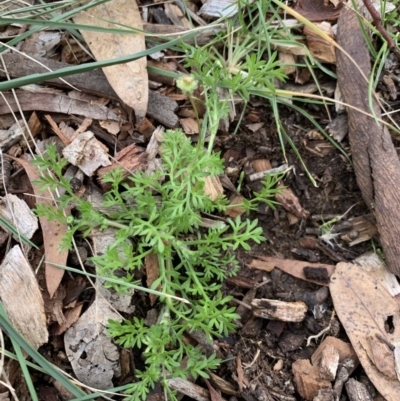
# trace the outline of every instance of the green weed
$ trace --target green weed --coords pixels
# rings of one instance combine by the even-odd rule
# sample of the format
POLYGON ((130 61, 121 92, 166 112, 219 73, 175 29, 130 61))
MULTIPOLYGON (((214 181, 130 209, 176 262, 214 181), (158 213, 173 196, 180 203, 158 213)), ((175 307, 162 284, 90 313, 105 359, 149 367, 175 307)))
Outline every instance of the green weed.
MULTIPOLYGON (((87 236, 94 227, 106 228, 111 227, 117 228, 116 241, 103 255, 92 257, 100 276, 113 277, 119 272, 119 280, 132 281, 135 270, 143 267, 147 256, 152 254, 157 256, 159 275, 150 287, 163 294, 158 300, 160 313, 157 324, 147 327, 142 319, 136 318, 122 322, 112 321, 109 325, 109 333, 116 343, 127 348, 135 347, 143 352, 146 368, 142 371, 137 371, 137 381, 131 385, 128 391, 131 400, 144 399, 155 383, 161 381, 169 399, 176 399, 167 384, 169 378, 184 377, 208 377, 207 370, 216 368, 220 362, 214 354, 206 356, 201 348, 186 344, 183 339, 184 332, 199 331, 211 343, 213 336, 226 336, 235 330, 234 320, 239 317, 229 304, 231 297, 222 295, 221 284, 225 278, 235 275, 240 267, 234 253, 239 248, 250 250, 249 240, 259 243, 264 240, 261 229, 254 220, 236 218, 217 222, 214 228, 209 229, 203 228, 202 215, 218 212, 222 213, 229 208, 228 200, 223 195, 214 200, 204 193, 205 178, 223 173, 223 162, 218 154, 208 152, 202 147, 193 147, 182 131, 168 131, 164 136, 160 151, 163 167, 152 175, 137 171, 126 183, 121 170, 114 170, 104 178, 111 188, 104 196, 104 202, 97 211, 91 203, 76 196, 71 189, 68 179, 62 175, 66 163, 56 152, 54 147, 49 148, 45 157, 36 158, 35 164, 44 172, 49 168, 54 174, 45 174, 38 183, 44 189, 64 188, 66 193, 58 198, 58 209, 38 204, 37 215, 64 221, 69 224, 69 230, 63 241, 64 246, 71 247, 71 238, 79 232, 87 236), (65 217, 59 210, 72 203, 77 211, 74 216, 65 217), (178 296, 188 301, 187 303, 175 299, 170 296, 178 296), (186 366, 181 362, 187 357, 186 366)), ((280 177, 269 177, 265 182, 264 190, 257 194, 254 199, 242 205, 248 211, 255 208, 260 200, 274 206, 272 199, 277 190, 273 188, 280 177)), ((108 283, 121 292, 125 286, 108 283)))

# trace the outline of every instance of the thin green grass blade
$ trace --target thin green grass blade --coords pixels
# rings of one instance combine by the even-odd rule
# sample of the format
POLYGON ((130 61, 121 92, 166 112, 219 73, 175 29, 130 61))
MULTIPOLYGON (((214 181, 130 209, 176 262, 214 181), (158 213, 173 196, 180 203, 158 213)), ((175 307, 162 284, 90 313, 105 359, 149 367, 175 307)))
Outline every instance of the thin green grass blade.
POLYGON ((127 384, 125 385, 106 390, 102 391, 95 392, 91 394, 77 398, 75 398, 70 401, 89 401, 97 398, 98 397, 103 397, 107 395, 111 396, 115 393, 121 393, 131 387, 131 384, 127 384))
POLYGON ((318 130, 318 131, 322 133, 326 140, 328 140, 339 152, 343 154, 351 166, 352 165, 353 165, 351 159, 344 149, 327 133, 313 117, 304 110, 296 105, 291 104, 293 105, 287 105, 288 107, 292 107, 300 113, 312 123, 318 130))
POLYGON ((0 302, 0 324, 8 335, 11 338, 25 351, 26 351, 31 358, 43 368, 46 373, 51 376, 58 381, 69 391, 76 397, 81 397, 86 395, 86 393, 74 384, 62 374, 60 370, 49 362, 32 347, 14 327, 13 327, 8 318, 5 310, 3 306, 2 302, 0 302))
MULTIPOLYGON (((78 12, 86 10, 97 5, 99 5, 107 2, 111 0, 99 0, 96 2, 91 2, 88 4, 83 5, 71 11, 66 12, 49 21, 62 21, 71 17, 78 12)), ((21 34, 7 42, 8 46, 10 47, 22 41, 33 34, 42 30, 42 26, 36 26, 21 34)), ((7 50, 7 47, 3 46, 0 46, 0 52, 7 50)), ((14 22, 17 22, 17 19, 14 19, 14 22)), ((1 17, 0 20, 1 22, 1 17)))
MULTIPOLYGON (((323 97, 323 93, 318 79, 313 69, 309 60, 308 61, 308 57, 305 57, 305 61, 307 66, 310 73, 313 78, 314 82, 316 85, 319 93, 321 97, 323 97)), ((324 100, 323 99, 323 103, 329 119, 331 119, 331 117, 327 102, 324 100)))
POLYGON ((20 233, 18 231, 13 225, 1 216, 0 217, 0 225, 6 230, 12 233, 16 237, 21 239, 21 241, 35 248, 35 249, 39 249, 34 243, 30 241, 27 237, 20 233))
MULTIPOLYGON (((0 353, 4 354, 7 357, 14 360, 18 361, 18 358, 16 354, 5 349, 0 348, 0 353)), ((36 370, 39 372, 44 373, 46 373, 45 370, 38 365, 31 362, 27 360, 25 360, 27 366, 36 370)))
POLYGON ((36 27, 44 28, 53 27, 59 29, 63 28, 66 29, 76 28, 75 29, 83 30, 106 33, 115 34, 127 34, 142 33, 144 32, 137 29, 132 28, 128 29, 114 28, 110 28, 93 25, 78 24, 70 22, 66 22, 47 20, 41 20, 22 18, 17 19, 13 18, 8 18, 0 17, 0 26, 4 26, 12 24, 17 22, 20 24, 38 26, 36 27))
POLYGON ((10 18, 15 15, 15 19, 20 14, 24 14, 31 13, 32 16, 36 17, 40 17, 48 15, 56 11, 64 9, 72 6, 76 4, 76 0, 71 0, 71 1, 52 3, 44 3, 41 1, 42 4, 26 6, 21 8, 7 11, 3 11, 1 15, 4 17, 10 18))
POLYGON ((63 68, 58 70, 39 74, 33 74, 29 76, 17 78, 0 83, 0 91, 4 91, 35 83, 85 72, 91 71, 95 69, 107 67, 112 65, 130 62, 154 53, 160 51, 164 50, 186 39, 188 39, 196 35, 199 31, 195 32, 191 32, 181 37, 140 52, 135 54, 109 60, 93 62, 80 65, 63 68))
POLYGON ((386 53, 387 56, 387 44, 385 41, 379 51, 374 63, 373 64, 368 85, 368 102, 369 108, 372 114, 377 125, 379 126, 379 118, 375 112, 374 103, 375 98, 374 93, 376 85, 380 77, 380 74, 384 66, 385 60, 383 57, 386 53), (375 81, 374 79, 375 76, 375 81))
MULTIPOLYGON (((123 391, 129 388, 130 384, 125 385, 105 390, 99 390, 90 394, 89 394, 82 397, 76 398, 70 401, 86 401, 94 399, 108 393, 118 393, 123 391)), ((40 366, 29 361, 25 360, 26 365, 31 368, 37 371, 46 374, 48 373, 40 366)), ((14 360, 18 361, 18 358, 16 354, 4 349, 0 349, 0 353, 3 353, 7 357, 14 360)), ((55 365, 54 368, 59 369, 55 365)))
POLYGON ((39 401, 33 382, 24 357, 20 347, 18 343, 11 337, 11 341, 15 351, 19 365, 20 366, 31 397, 32 401, 39 401))
POLYGON ((102 280, 107 281, 111 283, 116 284, 141 291, 158 296, 171 298, 185 303, 190 303, 187 300, 179 297, 164 293, 154 290, 143 287, 135 284, 129 283, 119 279, 103 276, 93 274, 77 269, 68 266, 51 263, 53 265, 59 268, 75 273, 80 274, 85 276, 102 280))

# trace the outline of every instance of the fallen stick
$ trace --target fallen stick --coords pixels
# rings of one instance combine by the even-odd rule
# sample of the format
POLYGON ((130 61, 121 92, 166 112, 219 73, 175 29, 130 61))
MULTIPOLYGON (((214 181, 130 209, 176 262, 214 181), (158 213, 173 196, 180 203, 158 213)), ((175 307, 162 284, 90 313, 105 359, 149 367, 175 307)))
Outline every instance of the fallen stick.
MULTIPOLYGON (((336 50, 338 82, 345 102, 355 108, 347 108, 349 123, 349 137, 357 182, 365 202, 375 216, 382 246, 385 255, 387 266, 392 273, 400 275, 400 161, 387 128, 377 123, 373 118, 356 111, 356 107, 369 112, 368 95, 368 84, 361 73, 350 59, 341 50, 336 50)), ((370 55, 358 22, 356 13, 346 6, 341 12, 338 22, 337 42, 354 60, 366 77, 370 77, 370 55)), ((379 103, 373 98, 373 107, 377 117, 381 116, 379 103)))

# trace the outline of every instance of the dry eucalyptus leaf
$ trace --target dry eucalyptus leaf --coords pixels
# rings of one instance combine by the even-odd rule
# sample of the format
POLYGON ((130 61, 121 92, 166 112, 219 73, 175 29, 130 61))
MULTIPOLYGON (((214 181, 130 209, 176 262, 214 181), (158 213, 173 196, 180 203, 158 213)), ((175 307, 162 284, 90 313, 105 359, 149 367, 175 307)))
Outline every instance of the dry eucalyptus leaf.
POLYGON ((379 279, 371 275, 358 265, 349 263, 339 263, 331 278, 330 289, 336 312, 368 377, 384 398, 388 401, 397 401, 400 393, 400 383, 394 375, 395 359, 393 350, 400 336, 400 318, 399 305, 379 279))
MULTIPOLYGON (((151 253, 145 257, 145 266, 147 277, 147 282, 148 288, 151 288, 152 283, 158 279, 159 277, 160 271, 158 263, 158 258, 156 254, 155 253, 151 253)), ((155 303, 158 297, 158 296, 154 294, 150 294, 150 306, 154 306, 155 303)), ((158 286, 157 290, 161 290, 158 286)))
MULTIPOLYGON (((146 67, 146 56, 137 60, 104 68, 103 71, 112 87, 124 103, 134 109, 137 118, 141 120, 146 115, 148 103, 148 77, 146 67)), ((117 29, 126 26, 141 30, 143 30, 142 20, 135 0, 112 0, 108 2, 91 8, 74 16, 74 23, 93 25, 117 29)), ((133 34, 114 34, 80 30, 92 53, 98 61, 113 59, 134 54, 146 49, 144 35, 138 32, 133 34)))
MULTIPOLYGON (((51 299, 53 297, 61 281, 64 274, 64 270, 60 268, 56 267, 56 265, 66 265, 68 254, 68 249, 60 249, 60 242, 64 235, 68 229, 67 225, 54 220, 50 221, 44 216, 39 218, 43 236, 45 252, 45 266, 46 286, 51 299)), ((37 201, 48 205, 53 205, 49 191, 47 191, 43 194, 40 187, 34 184, 40 177, 37 167, 32 164, 28 161, 20 158, 16 158, 9 156, 23 166, 31 182, 34 193, 38 196, 37 201)))

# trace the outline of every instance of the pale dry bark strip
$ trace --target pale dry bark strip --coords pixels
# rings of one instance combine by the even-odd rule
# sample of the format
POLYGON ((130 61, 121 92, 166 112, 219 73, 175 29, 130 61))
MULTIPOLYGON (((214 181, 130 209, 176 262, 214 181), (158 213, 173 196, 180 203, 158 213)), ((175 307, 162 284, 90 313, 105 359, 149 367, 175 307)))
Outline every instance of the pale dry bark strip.
MULTIPOLYGON (((400 275, 400 162, 388 130, 385 126, 378 125, 372 117, 368 117, 352 108, 347 109, 349 121, 349 135, 356 177, 365 202, 375 216, 382 246, 388 267, 394 274, 400 275)), ((344 8, 341 13, 338 22, 338 28, 337 41, 354 60, 366 77, 370 77, 370 56, 355 13, 351 9, 344 8)), ((337 50, 337 72, 339 85, 345 102, 355 107, 369 112, 368 97, 368 83, 354 64, 343 52, 337 50)), ((373 105, 376 115, 380 119, 380 109, 378 103, 374 100, 373 105)))

